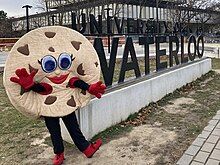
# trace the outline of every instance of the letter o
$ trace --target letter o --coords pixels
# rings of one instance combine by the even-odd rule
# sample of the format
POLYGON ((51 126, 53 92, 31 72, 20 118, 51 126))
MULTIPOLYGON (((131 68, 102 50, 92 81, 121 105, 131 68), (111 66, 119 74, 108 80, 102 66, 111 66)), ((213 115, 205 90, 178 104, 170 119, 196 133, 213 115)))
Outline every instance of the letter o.
POLYGON ((202 58, 204 53, 204 37, 201 35, 200 35, 197 40, 197 53, 199 58, 202 58), (200 40, 202 44, 202 51, 200 54, 199 46, 200 40))
POLYGON ((194 60, 196 56, 196 49, 197 51, 196 44, 196 40, 195 36, 191 35, 189 39, 188 48, 188 55, 190 60, 193 61, 194 61, 194 60), (194 52, 192 55, 191 50, 190 48, 192 42, 194 45, 194 52))

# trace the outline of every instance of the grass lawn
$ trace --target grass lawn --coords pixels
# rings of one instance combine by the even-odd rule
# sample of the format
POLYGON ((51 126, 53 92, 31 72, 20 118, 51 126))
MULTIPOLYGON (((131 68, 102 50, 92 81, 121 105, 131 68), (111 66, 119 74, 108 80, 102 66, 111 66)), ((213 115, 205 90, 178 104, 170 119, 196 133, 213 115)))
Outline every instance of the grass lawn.
MULTIPOLYGON (((220 109, 220 74, 216 74, 215 72, 210 72, 201 78, 168 95, 156 103, 152 103, 148 106, 144 108, 139 112, 129 117, 128 120, 106 130, 93 138, 102 137, 106 143, 123 135, 127 132, 132 130, 132 128, 143 124, 152 124, 156 122, 161 123, 164 129, 175 131, 178 136, 176 140, 172 142, 161 150, 163 156, 157 160, 157 164, 161 164, 166 163, 165 157, 169 158, 172 164, 177 161, 183 152, 203 129, 211 118, 215 115, 216 111, 220 109), (196 101, 192 104, 182 104, 181 108, 184 110, 187 108, 187 113, 168 113, 164 107, 174 104, 172 100, 184 97, 189 97, 196 101)), ((2 84, 2 74, 0 74, 0 128, 0 164, 22 164, 24 159, 35 157, 43 151, 43 147, 39 145, 34 146, 30 146, 34 138, 42 138, 47 131, 44 125, 44 122, 40 120, 32 120, 25 117, 16 110, 13 107, 8 99, 2 84)), ((220 59, 213 59, 213 69, 220 69, 220 59)))
POLYGON ((42 136, 42 132, 45 132, 45 128, 43 122, 39 120, 33 120, 29 119, 18 112, 11 104, 6 94, 2 83, 2 79, 3 75, 1 73, 0 76, 0 129, 0 145, 1 143, 0 152, 0 164, 18 164, 25 158, 32 153, 40 153, 41 149, 37 147, 30 147, 30 144, 33 140, 33 138, 42 136))

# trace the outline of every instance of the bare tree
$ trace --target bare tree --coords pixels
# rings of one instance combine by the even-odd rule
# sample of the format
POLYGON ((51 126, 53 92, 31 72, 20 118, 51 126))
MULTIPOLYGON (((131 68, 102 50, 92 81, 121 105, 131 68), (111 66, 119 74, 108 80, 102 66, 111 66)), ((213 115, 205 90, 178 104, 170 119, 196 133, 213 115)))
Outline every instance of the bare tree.
POLYGON ((4 20, 7 19, 7 13, 5 13, 2 9, 0 12, 0 20, 4 20))
MULTIPOLYGON (((54 0, 52 6, 53 4, 52 8, 54 8, 58 11, 56 15, 58 18, 58 22, 56 22, 60 25, 63 25, 63 20, 65 16, 66 10, 66 5, 71 6, 71 4, 77 3, 74 1, 76 0, 54 0)), ((49 1, 51 0, 38 0, 38 2, 36 5, 39 10, 47 12, 51 11, 51 7, 49 1)), ((113 11, 111 16, 116 16, 121 13, 123 12, 123 8, 124 4, 116 3, 113 11)), ((96 11, 95 8, 96 7, 94 3, 96 2, 90 2, 91 7, 88 7, 86 10, 86 17, 88 22, 89 20, 89 15, 94 13, 96 11)), ((106 15, 105 6, 106 8, 106 4, 104 1, 99 7, 101 8, 100 15, 102 15, 102 17, 105 21, 107 19, 106 15)), ((80 15, 84 9, 80 9, 76 4, 74 7, 74 10, 79 11, 81 11, 76 13, 78 21, 80 20, 80 15)), ((50 19, 49 17, 48 19, 50 19)))
POLYGON ((208 12, 203 12, 199 11, 199 9, 203 9, 203 11, 208 10, 213 10, 212 5, 208 4, 209 2, 206 0, 187 0, 187 1, 180 3, 174 3, 168 7, 168 10, 169 20, 173 25, 172 27, 178 23, 181 24, 182 28, 181 26, 182 29, 187 29, 188 33, 189 31, 189 27, 188 29, 189 24, 196 21, 196 22, 201 24, 202 26, 209 21, 211 21, 211 19, 213 19, 212 14, 208 12))
MULTIPOLYGON (((38 0, 37 5, 36 3, 36 8, 37 8, 42 11, 47 12, 49 16, 49 12, 51 11, 51 7, 56 9, 58 12, 57 16, 58 18, 58 22, 56 22, 60 25, 63 25, 63 21, 65 14, 65 5, 74 3, 76 1, 72 0, 55 0, 51 2, 53 2, 52 5, 54 6, 49 6, 50 4, 50 0, 38 0)), ((50 22, 50 18, 48 16, 48 22, 50 22)))

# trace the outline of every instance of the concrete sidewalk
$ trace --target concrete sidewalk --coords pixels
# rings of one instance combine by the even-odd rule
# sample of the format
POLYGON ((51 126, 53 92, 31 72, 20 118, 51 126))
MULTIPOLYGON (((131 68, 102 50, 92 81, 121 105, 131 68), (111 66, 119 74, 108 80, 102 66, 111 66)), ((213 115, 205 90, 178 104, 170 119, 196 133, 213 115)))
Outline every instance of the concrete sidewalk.
POLYGON ((177 163, 179 165, 220 165, 220 109, 211 121, 210 119, 208 126, 206 126, 202 132, 194 141, 191 146, 187 149, 183 155, 177 163))

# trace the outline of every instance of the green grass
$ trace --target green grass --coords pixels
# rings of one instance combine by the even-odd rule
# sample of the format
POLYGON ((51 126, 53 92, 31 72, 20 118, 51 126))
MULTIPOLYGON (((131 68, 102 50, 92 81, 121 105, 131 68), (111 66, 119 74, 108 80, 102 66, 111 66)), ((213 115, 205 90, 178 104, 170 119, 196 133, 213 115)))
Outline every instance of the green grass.
MULTIPOLYGON (((113 82, 118 82, 120 74, 121 64, 122 63, 121 59, 117 59, 115 64, 115 68, 113 78, 113 82)), ((145 72, 145 63, 144 58, 138 58, 138 63, 141 74, 144 74, 145 72)), ((127 71, 125 74, 125 79, 132 77, 136 78, 135 77, 135 73, 134 70, 129 70, 131 71, 127 71)), ((150 59, 150 70, 151 72, 155 71, 156 67, 155 59, 150 59)), ((103 81, 103 76, 101 76, 101 80, 103 81)))
POLYGON ((220 59, 218 58, 213 58, 212 61, 212 68, 215 69, 220 69, 220 59))
POLYGON ((0 84, 0 128, 1 126, 0 133, 0 144, 3 144, 0 148, 0 165, 3 161, 6 164, 15 164, 20 162, 29 155, 28 151, 35 149, 36 149, 36 153, 42 150, 37 147, 30 147, 30 143, 32 142, 34 138, 38 137, 39 139, 42 135, 42 132, 45 132, 45 128, 43 122, 39 120, 33 120, 29 119, 18 112, 11 104, 6 95, 4 88, 2 84, 2 74, 0 74, 1 83, 0 84))
POLYGON ((220 59, 214 58, 212 60, 212 68, 215 69, 220 69, 220 59))
POLYGON ((106 143, 113 139, 118 138, 125 135, 127 133, 131 131, 132 130, 132 126, 127 125, 125 126, 122 124, 118 124, 109 128, 104 131, 101 132, 93 137, 91 141, 94 141, 99 138, 102 138, 103 142, 106 143))

